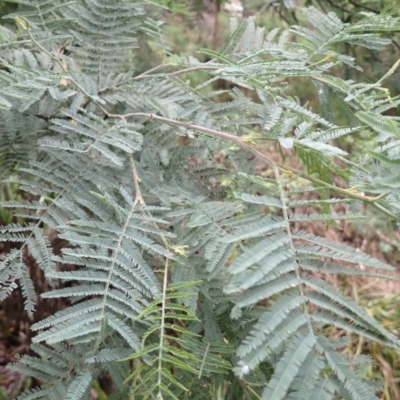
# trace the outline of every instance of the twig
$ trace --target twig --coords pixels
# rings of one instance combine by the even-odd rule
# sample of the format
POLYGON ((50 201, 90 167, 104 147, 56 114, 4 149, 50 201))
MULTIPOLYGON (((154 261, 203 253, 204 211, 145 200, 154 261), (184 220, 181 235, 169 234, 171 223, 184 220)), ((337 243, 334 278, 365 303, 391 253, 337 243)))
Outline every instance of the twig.
MULTIPOLYGON (((350 13, 347 9, 340 5, 332 2, 331 0, 327 0, 328 2, 331 6, 331 7, 339 9, 344 12, 350 14, 350 13)), ((326 13, 325 9, 324 12, 326 13)))
POLYGON ((356 7, 363 8, 374 13, 380 13, 377 10, 364 4, 361 4, 353 0, 347 0, 356 7))
POLYGON ((108 114, 108 117, 117 118, 124 120, 134 117, 142 117, 160 121, 171 125, 180 126, 217 137, 228 140, 237 144, 241 147, 251 152, 262 159, 268 162, 270 165, 275 166, 285 173, 290 176, 295 175, 318 185, 322 188, 326 188, 350 198, 362 201, 372 206, 397 221, 400 221, 400 217, 376 202, 387 195, 384 193, 375 197, 366 196, 362 193, 358 193, 352 188, 343 189, 318 179, 289 166, 274 161, 254 147, 255 143, 251 140, 249 145, 249 139, 236 136, 232 134, 201 126, 160 116, 152 113, 137 112, 123 115, 113 114, 108 114))
POLYGON ((171 77, 180 75, 184 73, 201 70, 216 70, 220 68, 219 66, 204 65, 204 64, 199 65, 187 68, 173 72, 167 73, 154 74, 150 74, 148 73, 154 70, 159 69, 163 66, 166 67, 170 66, 174 66, 174 64, 165 64, 163 65, 148 71, 133 78, 131 79, 134 81, 150 78, 155 77, 160 75, 162 76, 166 76, 171 77))
POLYGON ((199 66, 189 67, 175 72, 167 73, 166 75, 170 77, 176 76, 181 74, 198 70, 216 70, 220 68, 220 66, 202 65, 197 65, 199 66))
POLYGON ((255 396, 257 400, 261 400, 261 397, 254 391, 250 385, 246 385, 245 388, 249 391, 255 396))
POLYGON ((21 41, 10 42, 2 44, 0 44, 0 48, 6 47, 10 47, 10 45, 19 45, 31 43, 31 40, 19 40, 21 41))
POLYGON ((156 66, 133 78, 133 80, 139 80, 153 75, 148 75, 155 71, 162 68, 174 64, 161 64, 157 66, 156 66))
POLYGON ((145 203, 142 195, 141 192, 139 184, 139 177, 138 177, 132 154, 131 156, 130 154, 129 159, 134 183, 135 191, 135 195, 134 206, 136 206, 138 202, 141 205, 145 205, 145 203))

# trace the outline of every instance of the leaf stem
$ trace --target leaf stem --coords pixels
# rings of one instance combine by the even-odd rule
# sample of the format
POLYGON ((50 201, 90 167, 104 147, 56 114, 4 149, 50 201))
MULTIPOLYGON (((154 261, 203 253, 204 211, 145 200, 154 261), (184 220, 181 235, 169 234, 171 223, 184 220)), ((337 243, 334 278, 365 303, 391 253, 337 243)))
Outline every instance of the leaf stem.
MULTIPOLYGON (((180 70, 168 73, 162 73, 159 75, 165 75, 169 77, 177 76, 186 73, 195 71, 208 70, 216 70, 220 68, 220 66, 216 66, 208 65, 201 64, 196 66, 190 67, 185 68, 180 70)), ((162 64, 155 67, 131 79, 134 81, 140 80, 157 76, 157 74, 152 74, 150 73, 158 70, 164 67, 174 66, 177 64, 171 64, 173 63, 167 64, 162 64)))
MULTIPOLYGON (((281 178, 278 167, 276 165, 272 165, 275 177, 276 182, 277 182, 280 194, 280 200, 282 204, 282 214, 284 220, 286 224, 286 232, 290 241, 290 246, 293 256, 293 263, 295 267, 295 274, 299 284, 298 288, 302 297, 305 298, 303 287, 303 281, 299 271, 300 267, 296 258, 296 250, 295 246, 293 242, 293 236, 291 231, 288 213, 287 199, 285 193, 284 189, 282 185, 281 178)), ((308 327, 311 335, 315 335, 312 326, 307 304, 304 304, 303 308, 307 318, 308 327)))
POLYGON ((166 295, 168 280, 168 275, 169 259, 165 258, 164 278, 163 281, 162 299, 161 308, 161 314, 160 337, 159 347, 158 362, 158 380, 157 378, 159 394, 158 395, 162 398, 161 388, 162 380, 162 362, 163 358, 162 356, 163 350, 163 346, 165 330, 165 325, 166 303, 166 295))

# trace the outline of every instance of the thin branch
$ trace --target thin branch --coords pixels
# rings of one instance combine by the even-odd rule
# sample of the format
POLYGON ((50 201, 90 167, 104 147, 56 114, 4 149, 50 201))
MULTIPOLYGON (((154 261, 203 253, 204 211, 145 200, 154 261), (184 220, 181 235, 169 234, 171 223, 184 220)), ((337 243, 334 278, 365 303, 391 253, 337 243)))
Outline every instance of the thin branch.
POLYGON ((202 373, 204 366, 206 358, 207 357, 210 346, 210 342, 206 344, 208 345, 207 346, 203 356, 202 362, 199 370, 198 377, 196 378, 200 379, 202 375, 202 373))
POLYGON ((141 192, 139 184, 139 177, 138 177, 134 161, 132 155, 129 156, 130 165, 134 183, 135 191, 135 196, 134 205, 135 207, 138 202, 141 205, 145 205, 145 203, 142 195, 141 192))
POLYGON ((227 133, 213 129, 193 124, 175 120, 150 113, 138 112, 137 113, 133 113, 121 115, 115 114, 108 114, 108 118, 117 118, 125 120, 132 117, 143 117, 148 118, 166 123, 172 125, 182 126, 183 127, 208 134, 232 141, 240 145, 249 149, 252 149, 252 147, 246 144, 243 139, 237 136, 227 133))
POLYGON ((360 8, 364 8, 366 10, 370 11, 374 13, 380 13, 377 10, 364 4, 361 4, 353 0, 347 0, 356 7, 360 8))
POLYGON ((161 64, 157 66, 156 66, 133 78, 133 80, 139 80, 153 75, 148 75, 155 71, 162 68, 174 64, 161 64))
MULTIPOLYGON (((135 192, 135 197, 134 201, 133 208, 138 204, 142 206, 146 206, 139 184, 140 180, 139 176, 138 176, 134 160, 132 155, 130 155, 129 158, 130 166, 134 184, 135 192)), ((162 234, 159 235, 162 243, 166 249, 168 249, 172 248, 165 236, 162 234)), ((148 217, 152 217, 152 214, 147 210, 142 212, 144 212, 148 217)), ((153 221, 152 224, 159 231, 159 227, 156 222, 153 221)))
POLYGON ((255 392, 249 384, 245 386, 249 392, 250 392, 255 396, 257 400, 262 400, 260 396, 255 392))
MULTIPOLYGON (((150 78, 158 76, 166 76, 171 77, 194 71, 205 70, 216 70, 220 68, 219 66, 214 66, 201 64, 196 66, 185 68, 184 69, 173 72, 168 73, 150 74, 148 73, 154 70, 159 69, 161 66, 155 68, 133 78, 131 79, 134 81, 150 78)), ((163 66, 165 67, 172 66, 176 66, 173 64, 164 64, 163 66)))
POLYGON ((21 41, 9 42, 2 44, 0 44, 0 48, 13 46, 16 45, 21 45, 31 43, 31 40, 19 40, 21 41))
POLYGON ((322 188, 330 189, 332 191, 354 199, 359 200, 374 207, 395 220, 400 222, 400 217, 376 202, 387 195, 384 193, 376 197, 372 197, 366 196, 362 193, 358 193, 352 188, 343 189, 302 172, 296 169, 278 162, 276 162, 252 146, 256 144, 252 139, 243 138, 232 134, 201 126, 181 121, 178 121, 150 113, 139 112, 137 113, 131 113, 123 115, 115 114, 108 114, 108 117, 113 118, 118 118, 124 120, 134 117, 142 117, 160 121, 171 125, 180 126, 196 131, 205 133, 217 137, 228 140, 237 144, 244 149, 246 149, 267 162, 272 166, 275 166, 288 175, 291 176, 295 175, 318 185, 322 188))
MULTIPOLYGON (((161 72, 156 74, 152 74, 149 72, 153 72, 163 67, 176 66, 176 64, 162 64, 147 71, 135 77, 131 78, 131 81, 137 81, 145 79, 152 78, 160 76, 174 77, 182 74, 194 71, 209 70, 216 70, 220 68, 219 66, 214 66, 201 64, 201 65, 190 67, 180 70, 174 72, 166 73, 161 72)), ((111 86, 104 87, 98 90, 99 94, 106 92, 106 91, 114 89, 126 83, 125 80, 121 80, 121 81, 111 86)))
MULTIPOLYGON (((349 10, 348 10, 342 6, 338 4, 334 3, 330 0, 327 0, 327 1, 331 6, 331 7, 339 9, 344 12, 350 14, 349 10)), ((325 9, 324 12, 326 13, 325 9)))
POLYGON ((194 71, 205 70, 215 70, 220 69, 220 66, 203 65, 199 65, 194 67, 190 67, 178 71, 166 74, 167 76, 171 77, 179 75, 185 73, 194 71))

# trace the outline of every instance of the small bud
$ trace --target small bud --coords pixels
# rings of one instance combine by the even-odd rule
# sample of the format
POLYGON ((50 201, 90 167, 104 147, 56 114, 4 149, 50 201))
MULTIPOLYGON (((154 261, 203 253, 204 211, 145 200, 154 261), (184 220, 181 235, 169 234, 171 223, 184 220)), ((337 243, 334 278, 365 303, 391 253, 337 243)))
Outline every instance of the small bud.
POLYGON ((16 24, 24 30, 29 30, 30 26, 30 24, 28 20, 25 18, 16 16, 15 19, 16 24))

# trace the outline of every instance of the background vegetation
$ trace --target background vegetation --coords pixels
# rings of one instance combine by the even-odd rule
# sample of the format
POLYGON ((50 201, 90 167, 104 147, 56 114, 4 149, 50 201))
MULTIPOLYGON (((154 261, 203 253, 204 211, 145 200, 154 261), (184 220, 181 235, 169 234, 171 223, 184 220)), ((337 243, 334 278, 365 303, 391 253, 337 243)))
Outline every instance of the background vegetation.
MULTIPOLYGON (((226 11, 226 1, 193 1, 189 3, 176 1, 158 1, 164 9, 154 11, 154 16, 166 20, 165 37, 169 37, 168 54, 193 55, 200 47, 221 51, 230 32, 230 17, 234 11, 226 11)), ((400 236, 393 220, 371 208, 366 207, 362 210, 368 217, 363 220, 349 221, 339 226, 332 221, 318 221, 307 225, 307 231, 341 243, 348 244, 394 266, 399 267, 400 236)), ((312 5, 326 12, 333 10, 345 22, 356 22, 360 11, 378 13, 388 5, 390 1, 312 1, 271 1, 251 0, 242 2, 243 10, 235 9, 245 17, 254 16, 257 24, 264 26, 267 33, 276 27, 287 27, 293 24, 303 25, 308 22, 299 7, 312 5)), ((332 277, 330 283, 354 299, 391 332, 398 334, 400 317, 399 284, 391 281, 387 282, 358 275, 350 276, 339 275, 332 277)), ((380 51, 339 43, 336 50, 340 53, 353 56, 362 69, 358 70, 342 64, 333 67, 334 75, 344 78, 373 84, 388 72, 400 57, 400 36, 395 30, 388 35, 393 44, 380 51)), ((32 354, 30 348, 32 318, 25 313, 21 292, 16 291, 4 301, 0 311, 1 323, 0 351, 5 355, 0 360, 3 366, 15 359, 15 354, 32 354), (9 318, 9 309, 13 309, 13 318, 9 318)), ((384 386, 381 398, 388 400, 400 399, 400 386, 399 352, 359 336, 342 348, 342 353, 350 356, 371 354, 375 363, 364 370, 364 376, 370 378, 384 378, 384 386)), ((316 112, 339 125, 352 125, 353 116, 341 107, 340 101, 330 107, 324 105, 323 93, 307 79, 288 77, 286 81, 288 85, 288 96, 296 97, 301 105, 307 104, 316 112)), ((347 150, 351 162, 358 163, 361 155, 376 148, 376 137, 367 130, 362 130, 354 134, 336 138, 337 147, 347 150)), ((165 50, 153 43, 148 43, 142 31, 140 59, 135 60, 136 77, 158 65, 166 56, 165 50)), ((38 380, 14 373, 2 366, 0 384, 3 388, 3 397, 11 399, 28 388, 37 386, 38 380)), ((17 183, 5 182, 2 186, 2 200, 8 202, 32 201, 37 198, 21 190, 17 183)), ((39 321, 64 308, 67 303, 64 299, 39 300, 36 308, 35 321, 39 321)), ((291 153, 274 145, 258 142, 258 150, 272 158, 282 157, 288 167, 296 168, 298 163, 291 153)), ((214 97, 225 103, 230 96, 225 92, 235 87, 234 81, 211 81, 201 89, 206 93, 211 90, 217 91, 214 97)), ((105 374, 95 384, 91 392, 93 398, 106 398, 113 385, 109 375, 105 374)), ((385 81, 393 99, 400 95, 400 73, 394 69, 385 81)), ((207 77, 207 71, 181 74, 181 80, 189 83, 192 88, 198 87, 207 77)), ((2 208, 0 212, 1 224, 24 223, 24 215, 16 215, 8 208, 2 208)), ((8 162, 2 164, 1 176, 9 181, 10 173, 18 168, 18 160, 10 159, 0 150, 1 157, 8 162)), ((40 292, 47 292, 50 287, 44 280, 42 271, 32 266, 35 289, 40 292)), ((215 186, 221 185, 229 196, 234 196, 235 183, 223 174, 222 178, 216 177, 215 186)), ((57 256, 68 240, 53 234, 49 239, 57 256)), ((257 171, 260 177, 271 178, 269 166, 258 161, 257 171)), ((229 161, 224 153, 216 149, 215 157, 222 167, 230 168, 229 161)), ((18 12, 17 6, 12 3, 1 3, 0 13, 18 12)), ((329 327, 326 333, 332 338, 340 337, 343 333, 340 329, 329 327)), ((214 56, 210 51, 198 55, 199 59, 206 62, 214 56)), ((387 116, 398 116, 399 108, 398 105, 387 110, 387 116)), ((11 245, 5 241, 0 250, 4 255, 10 251, 11 245)), ((185 137, 178 137, 177 145, 187 146, 185 137)), ((334 182, 339 187, 345 182, 337 175, 334 182)), ((224 393, 215 389, 215 398, 224 398, 224 393)), ((15 23, 12 19, 5 19, 5 26, 11 26, 15 23)), ((34 259, 28 254, 26 263, 34 265, 34 259)), ((244 87, 243 92, 248 96, 254 95, 244 87)), ((189 312, 186 320, 196 319, 189 312)))

